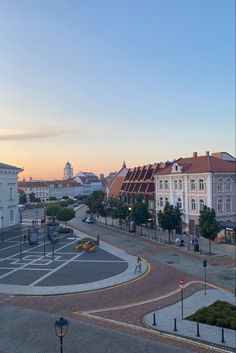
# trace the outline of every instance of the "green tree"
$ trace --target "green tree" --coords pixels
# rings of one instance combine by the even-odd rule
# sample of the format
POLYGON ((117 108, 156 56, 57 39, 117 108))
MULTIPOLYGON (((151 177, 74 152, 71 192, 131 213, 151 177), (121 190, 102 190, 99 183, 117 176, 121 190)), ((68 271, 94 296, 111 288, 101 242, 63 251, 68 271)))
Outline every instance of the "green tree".
POLYGON ((32 192, 29 194, 29 198, 30 202, 35 202, 35 193, 32 192))
POLYGON ((215 210, 204 205, 203 210, 200 211, 199 222, 199 231, 200 235, 208 239, 209 241, 209 253, 211 256, 211 240, 214 240, 218 233, 220 229, 218 222, 216 221, 216 217, 215 210))
POLYGON ((27 196, 23 190, 20 191, 19 199, 19 203, 22 204, 26 204, 27 202, 27 196))
POLYGON ((88 206, 92 213, 98 213, 98 214, 106 212, 105 211, 106 202, 105 198, 105 194, 103 191, 99 190, 98 191, 94 191, 87 199, 86 201, 86 205, 88 206))
POLYGON ((147 202, 145 202, 143 195, 138 195, 136 202, 133 208, 131 216, 137 225, 146 224, 149 218, 150 218, 150 214, 148 210, 148 207, 147 202))
POLYGON ((60 207, 57 203, 52 203, 48 205, 46 209, 46 215, 52 217, 53 219, 53 223, 55 223, 55 217, 56 217, 58 213, 61 208, 60 207))
POLYGON ((118 199, 117 202, 116 206, 113 210, 112 212, 113 216, 113 218, 123 219, 123 220, 127 218, 129 212, 128 207, 123 201, 123 200, 118 199))
POLYGON ((170 239, 171 230, 178 229, 180 222, 181 222, 180 211, 178 206, 173 207, 173 205, 170 205, 167 201, 163 211, 161 209, 158 213, 158 222, 163 230, 168 230, 169 243, 171 242, 170 239))
POLYGON ((57 213, 56 218, 60 221, 64 221, 65 223, 65 228, 66 226, 67 221, 69 221, 73 218, 75 217, 75 211, 73 209, 69 208, 60 208, 57 213))

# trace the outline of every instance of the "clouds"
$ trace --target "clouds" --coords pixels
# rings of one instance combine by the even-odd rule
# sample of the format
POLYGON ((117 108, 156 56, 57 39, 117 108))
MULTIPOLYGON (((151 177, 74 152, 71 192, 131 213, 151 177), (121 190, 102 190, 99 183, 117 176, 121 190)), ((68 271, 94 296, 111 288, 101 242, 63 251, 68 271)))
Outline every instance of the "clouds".
POLYGON ((0 141, 31 141, 45 139, 49 139, 58 137, 72 133, 72 131, 68 129, 56 128, 44 128, 46 129, 31 130, 27 131, 11 132, 0 133, 0 141))

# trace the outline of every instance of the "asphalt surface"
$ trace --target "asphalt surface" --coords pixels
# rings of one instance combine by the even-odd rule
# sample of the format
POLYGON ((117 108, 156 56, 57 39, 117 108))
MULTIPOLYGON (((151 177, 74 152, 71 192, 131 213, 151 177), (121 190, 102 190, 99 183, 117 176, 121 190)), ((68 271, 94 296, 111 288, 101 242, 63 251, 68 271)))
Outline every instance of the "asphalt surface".
MULTIPOLYGON (((0 350, 5 353, 38 352, 59 352, 59 341, 55 334, 53 326, 55 320, 62 315, 71 321, 68 333, 64 340, 64 353, 80 352, 87 353, 113 352, 132 353, 155 352, 166 353, 191 352, 208 353, 229 351, 209 346, 203 346, 199 343, 184 342, 175 337, 166 337, 143 327, 143 317, 149 312, 177 302, 180 298, 178 287, 179 278, 184 278, 188 283, 192 283, 185 291, 186 298, 197 290, 203 288, 201 272, 204 256, 200 254, 188 254, 180 249, 163 245, 131 234, 123 234, 110 229, 106 229, 94 224, 85 224, 80 221, 84 212, 82 209, 79 218, 72 220, 71 224, 91 235, 95 236, 99 233, 100 239, 124 249, 135 256, 139 255, 150 263, 151 271, 145 276, 128 284, 98 291, 78 294, 45 297, 13 296, 0 295, 0 316, 5 318, 0 323, 0 350), (191 258, 195 261, 194 266, 190 268, 191 258), (198 266, 200 270, 192 274, 198 266)), ((229 270, 234 270, 234 260, 232 256, 222 255, 209 258, 209 262, 216 271, 229 270)), ((222 278, 222 285, 233 292, 234 288, 229 280, 222 278)), ((217 278, 217 271, 214 279, 209 265, 208 281, 214 283, 217 278)))

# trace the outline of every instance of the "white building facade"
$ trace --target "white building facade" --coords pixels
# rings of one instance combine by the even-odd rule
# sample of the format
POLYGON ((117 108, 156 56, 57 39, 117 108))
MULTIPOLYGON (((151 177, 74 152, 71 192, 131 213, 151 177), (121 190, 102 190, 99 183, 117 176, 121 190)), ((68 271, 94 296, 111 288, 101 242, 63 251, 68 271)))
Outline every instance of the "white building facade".
POLYGON ((207 151, 205 156, 198 156, 195 152, 191 158, 181 158, 174 162, 169 166, 163 170, 159 171, 155 176, 155 197, 156 211, 162 210, 167 202, 175 206, 178 204, 182 215, 182 230, 189 234, 197 234, 197 230, 198 220, 200 213, 204 205, 214 209, 216 213, 216 219, 223 223, 234 224, 236 220, 236 165, 235 160, 223 160, 219 158, 211 156, 207 151))
POLYGON ((2 163, 0 163, 0 225, 2 229, 8 227, 13 226, 19 223, 19 216, 18 207, 19 203, 18 188, 18 174, 24 170, 13 166, 2 163))

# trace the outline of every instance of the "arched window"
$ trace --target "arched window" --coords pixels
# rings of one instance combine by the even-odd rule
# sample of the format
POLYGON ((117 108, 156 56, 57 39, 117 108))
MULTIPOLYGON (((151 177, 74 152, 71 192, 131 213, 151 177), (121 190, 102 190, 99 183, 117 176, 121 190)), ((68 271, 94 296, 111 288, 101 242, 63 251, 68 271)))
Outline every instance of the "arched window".
POLYGON ((168 197, 166 197, 165 200, 165 204, 169 203, 168 202, 168 197))
POLYGON ((199 189, 200 191, 204 190, 204 180, 203 179, 199 179, 199 189))
POLYGON ((202 211, 204 207, 204 201, 201 199, 200 198, 199 205, 199 210, 202 211))
POLYGON ((168 180, 165 180, 164 185, 165 185, 165 189, 168 189, 168 180))
POLYGON ((177 184, 177 180, 174 180, 174 190, 177 190, 178 186, 177 184))
POLYGON ((162 189, 163 189, 163 181, 161 179, 159 182, 159 188, 162 189))
POLYGON ((225 204, 226 208, 226 211, 229 212, 231 211, 231 200, 232 199, 228 198, 226 200, 226 206, 225 204))
POLYGON ((177 205, 181 210, 182 208, 182 201, 180 197, 177 199, 177 205))
POLYGON ((191 210, 194 211, 196 210, 196 203, 194 199, 192 199, 191 202, 191 210))
POLYGON ((220 199, 218 201, 218 208, 217 206, 218 212, 223 212, 223 201, 224 200, 220 199))
POLYGON ((160 207, 163 207, 163 199, 164 198, 160 197, 160 207))

